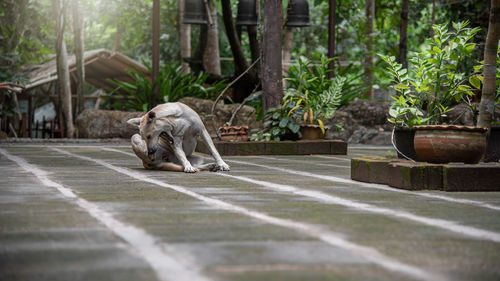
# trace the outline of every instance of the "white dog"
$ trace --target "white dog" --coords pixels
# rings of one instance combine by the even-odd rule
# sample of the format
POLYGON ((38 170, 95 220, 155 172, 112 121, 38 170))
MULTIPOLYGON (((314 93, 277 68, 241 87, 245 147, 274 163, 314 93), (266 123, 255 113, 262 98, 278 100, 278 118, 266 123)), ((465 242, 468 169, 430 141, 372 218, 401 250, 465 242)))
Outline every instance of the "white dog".
POLYGON ((126 122, 138 127, 140 131, 140 135, 136 134, 131 138, 132 146, 135 153, 143 162, 144 167, 148 169, 152 169, 172 171, 183 171, 189 173, 196 172, 200 170, 223 171, 229 171, 230 167, 223 161, 215 147, 210 136, 197 113, 185 104, 177 102, 175 103, 166 103, 157 106, 143 116, 138 118, 132 118, 126 122), (192 155, 195 150, 199 135, 203 140, 217 163, 202 165, 202 158, 192 155))

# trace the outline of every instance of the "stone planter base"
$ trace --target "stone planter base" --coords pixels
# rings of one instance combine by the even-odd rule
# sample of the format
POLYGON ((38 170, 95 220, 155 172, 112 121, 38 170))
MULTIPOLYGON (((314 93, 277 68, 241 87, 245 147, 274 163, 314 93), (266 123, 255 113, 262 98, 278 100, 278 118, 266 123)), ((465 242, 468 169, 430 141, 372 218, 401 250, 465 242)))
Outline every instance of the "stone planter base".
POLYGON ((500 191, 500 163, 462 164, 457 163, 449 164, 433 164, 422 162, 413 162, 406 160, 390 158, 392 159, 377 157, 364 157, 351 159, 351 179, 364 182, 383 184, 402 189, 411 190, 422 190, 427 189, 432 190, 455 191, 500 191))
MULTIPOLYGON (((306 141, 302 140, 300 141, 271 141, 267 142, 255 141, 241 142, 219 141, 214 141, 214 144, 221 156, 242 155, 298 155, 321 154, 326 154, 347 155, 347 143, 339 140, 328 140, 306 141)), ((196 150, 198 152, 210 154, 206 146, 203 141, 199 141, 196 150)))

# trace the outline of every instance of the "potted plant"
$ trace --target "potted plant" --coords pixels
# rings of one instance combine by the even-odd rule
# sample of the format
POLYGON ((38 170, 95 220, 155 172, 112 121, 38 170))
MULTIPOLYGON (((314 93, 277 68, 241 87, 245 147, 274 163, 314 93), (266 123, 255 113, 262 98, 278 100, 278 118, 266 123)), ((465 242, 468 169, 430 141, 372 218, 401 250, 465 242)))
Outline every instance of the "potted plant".
POLYGON ((322 57, 320 66, 311 66, 309 61, 302 56, 298 61, 298 65, 290 68, 291 77, 284 79, 289 84, 282 102, 284 107, 292 105, 291 109, 288 112, 288 117, 292 117, 302 122, 300 129, 303 139, 323 139, 327 128, 324 126, 324 120, 333 116, 336 109, 340 106, 342 95, 341 90, 347 78, 341 77, 337 77, 331 80, 328 76, 328 68, 326 67, 331 60, 322 57))
MULTIPOLYGON (((393 96, 393 102, 389 113, 392 117, 388 120, 398 127, 415 128, 415 133, 414 143, 418 161, 438 163, 456 162, 477 163, 481 158, 486 145, 486 129, 482 128, 450 125, 445 124, 445 118, 453 105, 460 103, 466 103, 472 106, 473 89, 468 83, 467 74, 459 72, 458 68, 463 59, 471 56, 476 44, 469 42, 479 30, 478 28, 467 28, 468 22, 452 23, 454 30, 449 30, 446 24, 437 25, 433 26, 434 36, 425 46, 421 52, 415 53, 409 61, 411 66, 407 69, 403 69, 401 65, 395 62, 395 57, 381 56, 389 65, 389 71, 395 82, 394 89, 399 93, 393 96)), ((452 124, 455 120, 450 120, 452 124)))

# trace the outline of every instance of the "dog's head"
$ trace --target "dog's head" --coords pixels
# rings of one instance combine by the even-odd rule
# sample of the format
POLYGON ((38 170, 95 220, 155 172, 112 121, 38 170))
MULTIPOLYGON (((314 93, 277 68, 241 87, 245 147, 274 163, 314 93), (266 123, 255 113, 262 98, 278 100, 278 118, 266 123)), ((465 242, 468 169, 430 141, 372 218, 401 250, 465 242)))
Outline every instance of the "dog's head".
POLYGON ((129 124, 138 127, 141 137, 145 142, 147 146, 148 153, 148 157, 153 161, 162 156, 156 154, 163 154, 159 149, 159 138, 162 137, 168 141, 168 142, 173 143, 172 131, 173 127, 173 123, 170 116, 161 117, 156 115, 155 111, 150 111, 142 117, 129 119, 127 122, 129 124))

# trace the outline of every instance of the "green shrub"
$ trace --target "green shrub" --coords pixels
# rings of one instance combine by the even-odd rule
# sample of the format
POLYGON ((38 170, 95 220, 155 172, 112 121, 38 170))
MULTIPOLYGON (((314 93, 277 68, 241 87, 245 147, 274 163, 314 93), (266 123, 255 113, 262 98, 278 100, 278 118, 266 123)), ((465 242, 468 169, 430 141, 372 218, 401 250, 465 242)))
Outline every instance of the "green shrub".
MULTIPOLYGON (((194 97, 206 99, 210 99, 214 97, 213 93, 215 93, 225 87, 226 83, 222 81, 215 83, 210 86, 205 86, 208 74, 202 73, 195 75, 191 73, 187 74, 182 74, 181 68, 180 64, 163 66, 165 67, 160 68, 159 75, 154 81, 159 93, 157 100, 158 103, 174 102, 185 97, 194 97)), ((154 97, 153 86, 148 76, 136 69, 127 73, 133 79, 133 83, 117 80, 107 80, 113 83, 116 87, 110 94, 106 95, 106 100, 109 102, 112 109, 132 111, 147 111, 151 109, 154 97)), ((148 64, 147 69, 152 72, 148 64)))
POLYGON ((409 127, 416 125, 430 125, 441 124, 451 106, 458 103, 466 103, 471 104, 471 98, 474 94, 469 84, 468 73, 459 72, 458 68, 463 61, 471 56, 476 44, 470 42, 480 28, 467 28, 468 22, 452 23, 454 30, 450 30, 447 24, 433 25, 434 36, 421 50, 410 57, 408 69, 403 69, 401 64, 396 62, 395 57, 378 55, 389 64, 388 69, 394 80, 394 89, 399 93, 392 96, 393 101, 389 112, 390 116, 389 121, 398 126, 409 127))

